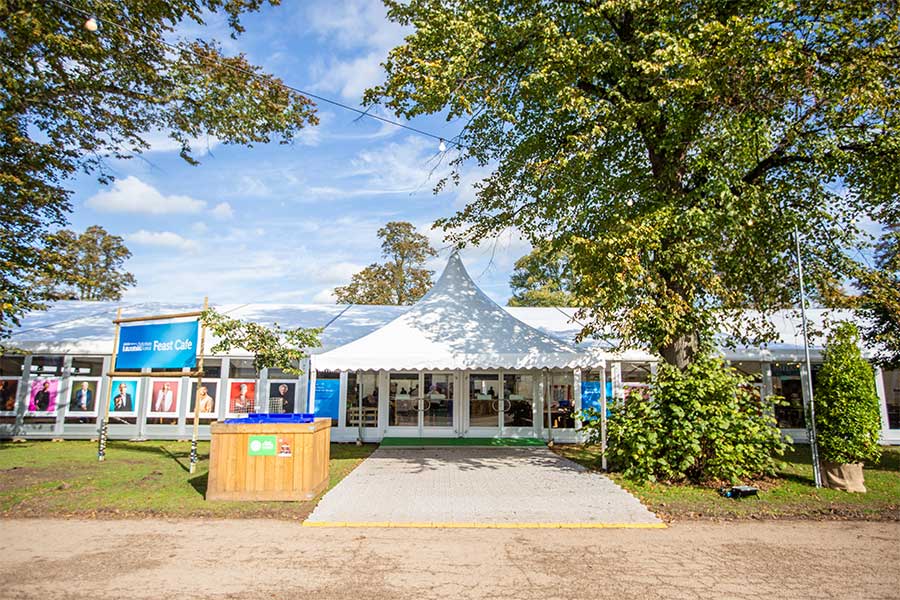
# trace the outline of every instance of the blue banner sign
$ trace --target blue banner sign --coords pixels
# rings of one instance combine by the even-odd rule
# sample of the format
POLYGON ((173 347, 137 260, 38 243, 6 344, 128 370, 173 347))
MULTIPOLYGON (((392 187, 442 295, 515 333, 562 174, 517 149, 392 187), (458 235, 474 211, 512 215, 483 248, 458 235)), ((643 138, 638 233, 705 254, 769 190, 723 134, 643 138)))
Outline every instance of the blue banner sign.
POLYGON ((317 379, 315 387, 314 412, 316 417, 328 417, 334 419, 339 419, 340 379, 317 379))
POLYGON ((143 368, 192 368, 196 366, 197 343, 199 325, 197 321, 125 326, 120 328, 119 346, 117 350, 116 370, 137 370, 143 368))
MULTIPOLYGON (((583 381, 581 397, 582 401, 581 405, 583 410, 594 409, 599 413, 601 410, 601 383, 594 381, 583 381)), ((608 401, 612 401, 612 382, 606 382, 606 394, 608 401)), ((606 414, 609 415, 609 407, 606 414)))

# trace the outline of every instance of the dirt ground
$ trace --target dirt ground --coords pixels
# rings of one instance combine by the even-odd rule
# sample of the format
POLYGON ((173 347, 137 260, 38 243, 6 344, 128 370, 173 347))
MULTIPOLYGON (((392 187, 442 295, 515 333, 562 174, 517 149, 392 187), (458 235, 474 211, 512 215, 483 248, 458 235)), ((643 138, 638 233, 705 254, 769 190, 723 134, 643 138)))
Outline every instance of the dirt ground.
POLYGON ((425 599, 436 598, 534 598, 538 599, 630 598, 900 598, 900 523, 838 522, 680 523, 663 530, 405 529, 326 529, 273 520, 109 521, 41 520, 4 520, 0 522, 0 597, 53 599, 188 598, 242 599, 283 598, 425 599))

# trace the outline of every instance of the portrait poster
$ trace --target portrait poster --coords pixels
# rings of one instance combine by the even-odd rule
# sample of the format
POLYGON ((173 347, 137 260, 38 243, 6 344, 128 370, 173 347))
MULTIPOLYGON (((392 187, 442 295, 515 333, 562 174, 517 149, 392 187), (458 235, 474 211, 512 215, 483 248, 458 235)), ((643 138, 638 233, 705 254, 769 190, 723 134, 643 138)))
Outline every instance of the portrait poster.
MULTIPOLYGON (((200 386, 201 395, 200 400, 200 413, 201 417, 215 417, 217 413, 218 382, 213 380, 209 381, 203 380, 200 386)), ((196 381, 193 381, 191 385, 189 418, 194 415, 197 398, 198 387, 196 381)))
POLYGON ((15 413, 16 408, 18 387, 19 383, 18 379, 5 379, 0 381, 0 413, 7 413, 11 414, 15 413))
POLYGON ((72 380, 69 396, 68 414, 79 416, 96 416, 98 403, 97 398, 99 383, 97 379, 80 379, 76 378, 72 380))
POLYGON ((230 381, 229 408, 229 413, 234 414, 245 414, 254 412, 255 402, 255 389, 256 383, 253 381, 230 381))
POLYGON ((167 380, 152 380, 151 394, 148 400, 147 416, 152 417, 174 417, 178 415, 179 397, 179 388, 180 382, 177 380, 165 379, 167 380))
POLYGON ((112 396, 110 400, 109 412, 118 416, 136 416, 137 412, 138 393, 140 381, 135 379, 113 379, 112 384, 112 396))
POLYGON ((28 412, 35 415, 44 416, 52 416, 56 414, 58 403, 59 385, 61 380, 54 378, 36 378, 31 384, 28 408, 28 412))
POLYGON ((294 411, 296 388, 296 382, 269 382, 268 407, 268 412, 273 413, 293 413, 294 411))

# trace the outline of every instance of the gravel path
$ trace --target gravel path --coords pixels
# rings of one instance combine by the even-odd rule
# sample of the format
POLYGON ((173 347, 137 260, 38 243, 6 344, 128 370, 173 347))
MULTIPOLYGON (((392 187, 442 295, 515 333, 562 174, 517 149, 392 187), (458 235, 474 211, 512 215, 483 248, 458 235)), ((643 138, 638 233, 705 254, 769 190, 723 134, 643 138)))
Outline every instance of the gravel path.
POLYGON ((54 600, 186 599, 237 600, 284 599, 428 600, 442 598, 516 598, 541 600, 738 598, 745 599, 895 599, 900 597, 900 524, 847 522, 686 523, 660 529, 511 530, 507 529, 367 529, 311 528, 284 521, 92 521, 0 520, 0 598, 54 600))
POLYGON ((476 523, 499 524, 523 523, 536 524, 562 523, 571 524, 659 524, 660 520, 633 496, 599 473, 587 471, 582 467, 543 448, 430 447, 426 448, 379 448, 323 498, 308 520, 313 522, 414 523, 476 523))

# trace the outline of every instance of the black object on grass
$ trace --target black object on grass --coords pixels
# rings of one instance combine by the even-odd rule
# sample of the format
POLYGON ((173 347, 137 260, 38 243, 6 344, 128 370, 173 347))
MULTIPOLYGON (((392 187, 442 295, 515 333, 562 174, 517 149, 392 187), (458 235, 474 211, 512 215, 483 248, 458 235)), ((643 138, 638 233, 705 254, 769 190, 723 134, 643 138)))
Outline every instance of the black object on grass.
POLYGON ((722 496, 727 498, 738 499, 753 496, 758 497, 758 488, 750 486, 741 485, 739 486, 725 487, 719 488, 718 493, 722 496))

